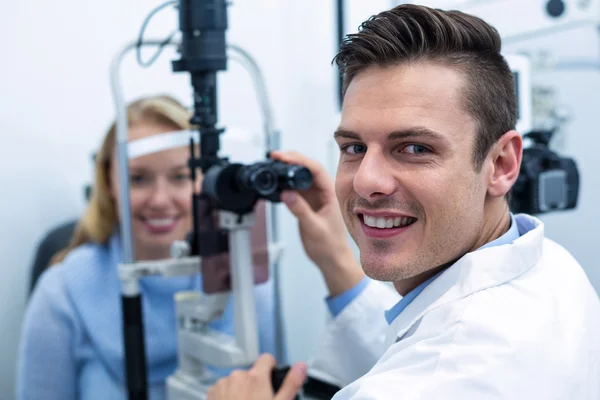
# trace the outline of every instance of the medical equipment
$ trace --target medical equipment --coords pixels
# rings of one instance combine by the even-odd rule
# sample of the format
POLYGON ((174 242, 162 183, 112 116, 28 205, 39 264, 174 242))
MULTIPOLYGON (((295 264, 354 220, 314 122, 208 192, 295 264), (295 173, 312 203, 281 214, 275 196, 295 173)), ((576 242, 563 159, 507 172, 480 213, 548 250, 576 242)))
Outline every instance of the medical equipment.
POLYGON ((523 150, 523 156, 520 174, 511 191, 510 204, 511 210, 516 213, 540 214, 558 210, 574 209, 577 205, 579 190, 579 174, 576 163, 573 159, 561 156, 549 149, 549 143, 555 131, 534 131, 525 135, 525 139, 529 139, 534 143, 523 150))
MULTIPOLYGON (((124 339, 127 385, 130 399, 147 399, 147 381, 142 308, 138 280, 144 276, 161 275, 167 277, 196 274, 203 267, 200 252, 218 254, 230 247, 235 321, 236 338, 212 332, 208 327, 208 323, 220 316, 226 305, 227 293, 200 295, 200 293, 179 293, 175 299, 178 317, 179 369, 167 382, 170 399, 202 398, 202 396, 195 397, 193 393, 204 392, 214 379, 203 367, 204 362, 216 366, 241 367, 251 364, 258 355, 257 323, 254 302, 252 267, 250 260, 250 245, 249 230, 254 223, 253 212, 246 212, 240 222, 237 214, 230 212, 221 212, 219 228, 229 230, 225 236, 210 219, 212 205, 210 197, 194 194, 194 219, 199 215, 204 218, 196 224, 196 236, 192 232, 191 239, 205 234, 212 235, 201 242, 210 244, 201 248, 190 241, 173 243, 173 259, 148 262, 136 262, 132 251, 129 202, 125 200, 121 207, 121 225, 124 255, 123 263, 119 267, 119 276, 123 283, 123 309, 124 339), (199 230, 203 222, 205 231, 199 230)), ((119 161, 119 179, 123 182, 120 195, 127 200, 129 191, 127 165, 129 145, 127 139, 127 123, 125 105, 121 94, 118 68, 124 55, 136 47, 137 43, 130 43, 116 58, 112 68, 113 88, 117 110, 117 145, 119 161)), ((179 145, 198 142, 193 132, 179 132, 179 145)), ((145 41, 143 45, 161 45, 163 41, 145 41)), ((149 151, 159 151, 170 147, 158 145, 149 151)), ((270 247, 276 252, 278 243, 271 240, 270 247)))
POLYGON ((537 215, 550 212, 573 209, 577 206, 579 194, 579 174, 576 162, 571 158, 562 156, 550 149, 549 144, 557 128, 555 125, 545 129, 535 129, 533 118, 533 87, 531 73, 531 59, 525 55, 515 54, 506 54, 505 58, 513 74, 515 83, 515 91, 517 95, 517 115, 516 130, 522 134, 524 141, 523 155, 519 177, 511 189, 509 199, 510 208, 513 213, 526 213, 532 215, 537 215))
MULTIPOLYGON (((306 190, 312 185, 312 175, 306 167, 287 164, 269 159, 248 164, 234 163, 219 156, 221 135, 225 129, 217 127, 217 100, 216 73, 227 69, 227 49, 239 57, 254 79, 264 119, 265 147, 267 151, 277 148, 278 136, 274 128, 269 104, 260 70, 251 56, 237 46, 226 45, 225 34, 227 27, 227 4, 225 0, 183 0, 167 2, 154 9, 145 20, 138 40, 127 45, 115 58, 111 66, 112 87, 117 116, 117 153, 119 162, 121 230, 125 258, 119 268, 119 276, 122 282, 122 299, 126 378, 129 399, 147 399, 147 384, 142 305, 138 279, 152 274, 167 277, 196 274, 200 267, 203 275, 210 272, 206 265, 209 258, 229 252, 231 261, 231 289, 234 303, 235 337, 211 330, 208 324, 223 313, 229 293, 203 282, 203 292, 179 292, 175 299, 178 322, 178 368, 167 380, 167 399, 172 400, 204 399, 208 389, 217 379, 204 365, 226 368, 249 367, 258 357, 258 337, 252 273, 250 230, 255 225, 255 211, 259 203, 270 202, 269 253, 275 265, 281 250, 278 240, 275 202, 279 202, 282 190, 306 190), (152 261, 135 261, 132 242, 128 162, 130 158, 188 144, 190 151, 189 168, 195 182, 197 168, 203 171, 202 192, 193 194, 193 230, 186 241, 173 243, 171 259, 152 261), (199 132, 175 132, 128 143, 127 113, 121 87, 119 69, 125 55, 134 49, 138 49, 138 64, 148 66, 154 62, 164 47, 173 45, 179 48, 181 58, 173 63, 174 72, 190 72, 194 98, 194 111, 190 123, 198 128, 199 132), (160 10, 171 5, 179 7, 179 26, 182 36, 180 41, 172 33, 166 40, 143 40, 143 31, 150 18, 160 10), (142 46, 158 46, 159 50, 149 62, 142 63, 139 50, 142 46), (200 144, 200 156, 196 158, 195 149, 200 144)), ((328 399, 339 389, 313 378, 307 378, 303 393, 321 399, 328 399)), ((276 390, 287 368, 273 370, 272 381, 276 390)))

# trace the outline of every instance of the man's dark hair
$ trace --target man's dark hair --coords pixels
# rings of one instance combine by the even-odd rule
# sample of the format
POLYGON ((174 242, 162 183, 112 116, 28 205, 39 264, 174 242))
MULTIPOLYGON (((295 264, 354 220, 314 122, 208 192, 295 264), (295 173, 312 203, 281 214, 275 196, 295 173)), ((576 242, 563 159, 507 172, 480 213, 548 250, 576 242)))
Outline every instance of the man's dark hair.
POLYGON ((484 160, 494 143, 505 133, 515 128, 517 113, 517 102, 513 75, 501 52, 501 40, 497 30, 479 18, 457 11, 445 11, 414 5, 401 5, 373 16, 360 25, 358 33, 347 36, 334 60, 343 75, 343 91, 344 95, 353 78, 359 73, 373 66, 390 66, 427 61, 455 67, 464 74, 466 85, 464 92, 464 107, 473 117, 477 125, 477 136, 473 157, 476 170, 480 170, 484 160))

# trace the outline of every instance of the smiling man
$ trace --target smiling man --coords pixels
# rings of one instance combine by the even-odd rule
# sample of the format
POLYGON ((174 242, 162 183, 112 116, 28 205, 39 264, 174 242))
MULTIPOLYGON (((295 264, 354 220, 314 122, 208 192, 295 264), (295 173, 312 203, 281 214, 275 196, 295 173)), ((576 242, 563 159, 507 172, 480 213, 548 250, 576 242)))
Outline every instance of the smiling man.
MULTIPOLYGON (((500 52, 502 43, 496 30, 478 18, 458 12, 447 12, 414 5, 402 5, 373 17, 343 43, 336 61, 344 75, 344 98, 341 123, 334 135, 341 153, 334 192, 321 167, 295 154, 276 154, 278 158, 307 165, 315 174, 315 186, 307 193, 285 195, 285 203, 298 218, 305 250, 322 271, 331 295, 328 301, 333 317, 308 374, 344 387, 333 399, 363 399, 554 399, 587 400, 600 398, 600 301, 578 262, 563 248, 545 237, 542 221, 527 215, 512 215, 506 198, 520 171, 523 139, 516 130, 516 98, 512 73, 500 52), (360 250, 362 276, 344 245, 344 237, 334 234, 340 223, 334 204, 336 197, 344 222, 360 250), (400 296, 393 297, 379 281, 392 282, 400 296)), ((273 391, 265 387, 273 360, 265 355, 253 370, 222 381, 211 392, 209 398, 272 398, 273 391)), ((300 364, 293 368, 276 399, 287 399, 299 389, 305 373, 300 364)))
MULTIPOLYGON (((468 56, 454 58, 455 67, 446 66, 442 54, 429 60, 423 55, 418 58, 405 60, 402 65, 366 65, 358 72, 357 60, 346 61, 348 88, 345 93, 341 125, 334 135, 342 152, 336 179, 336 191, 347 227, 360 250, 362 267, 370 278, 393 282, 400 293, 405 294, 465 254, 478 248, 507 232, 512 223, 505 195, 518 176, 522 145, 520 135, 512 129, 516 107, 511 72, 501 58, 493 59, 501 72, 478 71, 482 76, 477 79, 482 87, 467 88, 469 60, 468 56), (468 101, 488 105, 469 112, 468 101), (469 99, 467 93, 475 93, 476 99, 469 99), (505 114, 514 116, 503 121, 505 114), (494 79, 495 87, 489 84, 494 79)), ((362 49, 356 44, 348 44, 339 59, 362 49)))

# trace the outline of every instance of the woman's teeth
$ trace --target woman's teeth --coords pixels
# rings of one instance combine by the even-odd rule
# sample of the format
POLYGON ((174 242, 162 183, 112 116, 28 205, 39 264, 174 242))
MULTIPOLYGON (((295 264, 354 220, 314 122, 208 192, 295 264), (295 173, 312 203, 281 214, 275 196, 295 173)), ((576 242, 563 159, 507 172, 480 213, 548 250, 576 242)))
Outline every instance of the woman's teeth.
POLYGON ((364 223, 368 226, 382 229, 387 228, 392 228, 408 226, 416 221, 416 219, 412 217, 398 217, 394 218, 374 217, 363 215, 363 219, 364 223))
POLYGON ((146 219, 146 223, 152 226, 157 227, 164 227, 169 226, 174 223, 175 219, 173 218, 162 218, 158 219, 146 219))

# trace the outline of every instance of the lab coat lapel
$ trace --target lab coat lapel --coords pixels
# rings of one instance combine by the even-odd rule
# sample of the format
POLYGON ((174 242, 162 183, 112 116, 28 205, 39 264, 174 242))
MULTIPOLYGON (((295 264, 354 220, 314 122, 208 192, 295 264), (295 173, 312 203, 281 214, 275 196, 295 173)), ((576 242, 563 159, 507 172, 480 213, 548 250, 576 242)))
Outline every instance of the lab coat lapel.
POLYGON ((541 259, 544 234, 543 224, 533 217, 518 215, 516 217, 521 236, 511 244, 481 249, 467 254, 446 270, 426 287, 391 324, 386 337, 386 343, 388 347, 402 338, 413 325, 429 312, 439 307, 484 289, 502 284, 514 279, 528 270, 541 259))

